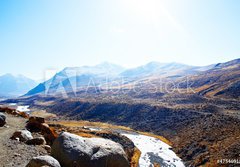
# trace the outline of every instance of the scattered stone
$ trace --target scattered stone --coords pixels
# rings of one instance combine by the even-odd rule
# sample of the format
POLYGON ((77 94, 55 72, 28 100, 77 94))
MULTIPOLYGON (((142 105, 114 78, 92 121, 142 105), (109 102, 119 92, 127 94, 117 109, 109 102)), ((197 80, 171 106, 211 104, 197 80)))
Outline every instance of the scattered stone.
POLYGON ((19 130, 15 132, 14 133, 11 138, 12 139, 17 140, 18 137, 20 141, 25 142, 25 141, 33 139, 31 132, 27 130, 19 130))
POLYGON ((101 138, 86 138, 75 135, 67 132, 63 132, 54 142, 52 146, 52 150, 51 152, 52 156, 58 160, 62 166, 68 166, 95 167, 130 167, 129 162, 125 153, 121 145, 110 140, 101 138))
POLYGON ((53 129, 50 128, 48 124, 45 123, 45 119, 41 117, 30 117, 28 122, 26 126, 27 129, 32 132, 41 132, 41 133, 44 137, 47 143, 48 144, 52 144, 53 142, 57 137, 58 136, 53 129))
POLYGON ((6 118, 5 114, 1 113, 0 114, 0 127, 4 126, 6 123, 6 118))
POLYGON ((26 141, 26 144, 33 145, 45 145, 46 143, 45 138, 43 137, 38 137, 34 138, 30 140, 26 141))
POLYGON ((45 166, 52 167, 61 167, 58 161, 52 157, 47 155, 43 156, 33 157, 27 165, 26 167, 41 167, 45 166))

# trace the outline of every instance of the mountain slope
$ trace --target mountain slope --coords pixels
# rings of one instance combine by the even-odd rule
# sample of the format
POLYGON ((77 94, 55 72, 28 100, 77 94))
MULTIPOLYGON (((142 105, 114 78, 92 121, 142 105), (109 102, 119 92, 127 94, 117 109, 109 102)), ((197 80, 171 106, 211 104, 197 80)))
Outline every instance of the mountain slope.
MULTIPOLYGON (((235 98, 239 98, 240 96, 240 59, 236 59, 228 62, 222 63, 220 63, 216 65, 211 69, 204 72, 202 72, 197 75, 191 76, 189 79, 191 83, 191 87, 195 89, 198 94, 206 96, 217 96, 235 98)), ((187 85, 181 85, 186 88, 187 85)))
POLYGON ((102 83, 106 82, 106 80, 110 79, 115 77, 124 70, 124 68, 120 66, 113 64, 108 63, 104 62, 95 66, 70 67, 67 67, 53 76, 52 78, 47 81, 40 84, 36 87, 28 92, 26 95, 27 96, 38 94, 54 94, 64 92, 74 92, 79 89, 80 89, 85 86, 97 86, 102 83))
POLYGON ((184 65, 185 64, 173 63, 163 63, 155 62, 151 62, 145 65, 134 68, 127 70, 120 74, 120 75, 124 77, 137 78, 154 75, 167 75, 171 73, 180 74, 180 73, 182 74, 188 70, 190 73, 190 71, 192 68, 192 66, 184 65))
POLYGON ((91 66, 73 67, 67 67, 60 73, 65 73, 69 77, 83 75, 92 75, 100 77, 101 76, 115 76, 124 71, 124 68, 118 65, 113 64, 106 62, 99 64, 95 66, 91 66))
POLYGON ((24 94, 31 89, 37 85, 37 83, 33 80, 21 75, 15 76, 14 76, 10 74, 4 74, 6 75, 0 76, 0 96, 8 97, 12 97, 19 96, 24 94))

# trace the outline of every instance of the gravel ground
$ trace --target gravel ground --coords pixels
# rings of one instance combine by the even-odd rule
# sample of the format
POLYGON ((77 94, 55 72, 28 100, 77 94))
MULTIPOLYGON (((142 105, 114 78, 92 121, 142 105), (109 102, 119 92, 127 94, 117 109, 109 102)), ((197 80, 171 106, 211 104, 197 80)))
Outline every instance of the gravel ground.
POLYGON ((26 119, 6 114, 7 118, 7 123, 4 127, 0 127, 0 167, 25 167, 31 158, 40 155, 46 155, 47 153, 45 149, 41 146, 36 146, 26 145, 25 143, 12 140, 10 138, 15 131, 18 130, 24 129, 26 123, 26 119))

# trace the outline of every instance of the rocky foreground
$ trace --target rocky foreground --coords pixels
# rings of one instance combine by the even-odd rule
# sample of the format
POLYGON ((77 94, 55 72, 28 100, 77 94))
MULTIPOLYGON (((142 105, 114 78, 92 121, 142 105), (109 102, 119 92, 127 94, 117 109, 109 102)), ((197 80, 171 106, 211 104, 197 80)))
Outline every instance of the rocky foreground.
POLYGON ((85 132, 85 137, 67 132, 57 130, 47 124, 44 118, 38 117, 32 117, 28 118, 27 116, 13 110, 7 109, 1 109, 0 121, 1 125, 0 130, 0 155, 1 153, 0 162, 2 167, 40 167, 44 166, 55 167, 126 167, 134 167, 138 166, 138 161, 140 153, 135 151, 138 150, 131 141, 125 137, 117 134, 103 133, 100 135, 91 135, 87 136, 85 132))
MULTIPOLYGON (((26 165, 32 158, 33 157, 41 155, 47 155, 48 153, 46 149, 45 150, 44 145, 29 145, 24 142, 18 141, 21 139, 14 140, 10 139, 14 133, 20 130, 25 128, 26 120, 25 118, 19 117, 9 114, 5 114, 6 120, 6 124, 2 127, 0 127, 0 163, 1 161, 0 166, 3 167, 17 167, 26 166, 26 165)), ((31 135, 35 137, 35 134, 31 135)), ((30 136, 26 136, 26 138, 28 137, 30 136)))

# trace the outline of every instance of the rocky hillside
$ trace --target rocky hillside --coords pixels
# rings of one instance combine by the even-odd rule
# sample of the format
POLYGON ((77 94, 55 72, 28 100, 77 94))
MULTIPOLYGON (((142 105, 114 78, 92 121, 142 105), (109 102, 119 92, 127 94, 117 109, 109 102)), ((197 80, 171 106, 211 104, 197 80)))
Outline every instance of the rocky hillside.
MULTIPOLYGON (((189 81, 191 84, 192 88, 196 90, 199 95, 210 97, 216 96, 228 98, 239 98, 240 96, 240 59, 236 59, 225 63, 220 63, 216 65, 211 69, 193 76, 189 77, 189 81)), ((184 89, 188 85, 183 85, 184 89)))

